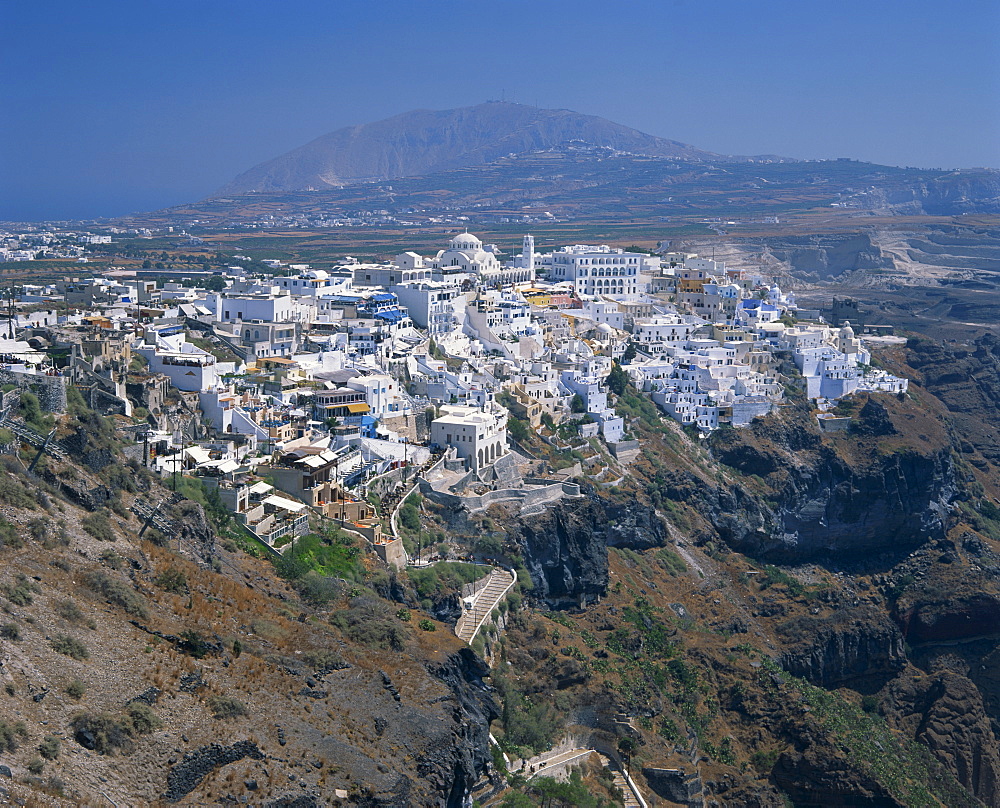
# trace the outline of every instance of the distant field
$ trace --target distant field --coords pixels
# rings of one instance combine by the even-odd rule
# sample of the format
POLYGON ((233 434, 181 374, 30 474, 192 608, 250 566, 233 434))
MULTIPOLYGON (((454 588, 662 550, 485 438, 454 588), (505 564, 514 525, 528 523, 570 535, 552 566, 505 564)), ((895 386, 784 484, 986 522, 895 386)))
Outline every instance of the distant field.
POLYGON ((0 283, 6 284, 12 282, 47 282, 57 280, 67 276, 88 276, 105 271, 108 267, 108 260, 93 261, 83 264, 78 263, 74 260, 44 260, 10 262, 0 263, 0 283))

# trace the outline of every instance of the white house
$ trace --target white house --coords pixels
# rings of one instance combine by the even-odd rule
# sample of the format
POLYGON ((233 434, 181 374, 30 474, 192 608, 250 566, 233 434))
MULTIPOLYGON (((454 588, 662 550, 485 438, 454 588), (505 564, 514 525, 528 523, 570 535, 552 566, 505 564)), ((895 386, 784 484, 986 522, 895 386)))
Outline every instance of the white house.
POLYGON ((468 469, 477 472, 494 462, 507 452, 507 410, 494 403, 483 408, 457 405, 445 405, 441 407, 442 414, 431 423, 431 442, 443 446, 455 448, 459 457, 464 460, 468 469))

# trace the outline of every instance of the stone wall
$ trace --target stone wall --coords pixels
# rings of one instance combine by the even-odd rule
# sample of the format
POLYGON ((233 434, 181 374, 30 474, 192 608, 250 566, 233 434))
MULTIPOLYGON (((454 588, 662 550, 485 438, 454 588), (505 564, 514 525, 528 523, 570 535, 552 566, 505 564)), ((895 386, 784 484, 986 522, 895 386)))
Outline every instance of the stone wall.
POLYGON ((372 546, 376 553, 383 562, 400 570, 406 567, 406 555, 401 538, 397 538, 385 543, 373 544, 372 546))
POLYGON ((620 458, 622 454, 633 451, 638 451, 640 447, 639 441, 635 440, 631 441, 621 441, 608 443, 608 446, 612 454, 615 458, 620 458))
POLYGON ((471 512, 479 511, 499 502, 519 501, 522 509, 541 506, 555 502, 565 496, 578 496, 580 492, 579 484, 562 482, 531 489, 503 489, 487 492, 481 495, 464 497, 435 490, 425 479, 420 478, 418 484, 421 493, 436 503, 456 509, 466 508, 471 512))
POLYGON ((40 406, 43 411, 59 414, 64 414, 67 408, 66 393, 66 376, 48 376, 25 373, 9 369, 0 369, 0 384, 13 384, 22 390, 30 390, 38 397, 40 406))

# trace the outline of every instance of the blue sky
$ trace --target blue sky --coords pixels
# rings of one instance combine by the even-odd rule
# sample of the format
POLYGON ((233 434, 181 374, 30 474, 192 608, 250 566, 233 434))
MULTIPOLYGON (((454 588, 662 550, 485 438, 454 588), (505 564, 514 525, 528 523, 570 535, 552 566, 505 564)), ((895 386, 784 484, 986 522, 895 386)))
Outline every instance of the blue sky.
POLYGON ((200 199, 243 170, 341 126, 369 122, 415 108, 448 108, 505 98, 594 114, 655 134, 723 153, 772 153, 804 158, 848 156, 880 163, 929 167, 1000 166, 1000 4, 991 0, 827 2, 660 0, 653 2, 418 0, 200 0, 97 0, 88 3, 15 0, 4 7, 0 71, 0 219, 112 216, 200 199))

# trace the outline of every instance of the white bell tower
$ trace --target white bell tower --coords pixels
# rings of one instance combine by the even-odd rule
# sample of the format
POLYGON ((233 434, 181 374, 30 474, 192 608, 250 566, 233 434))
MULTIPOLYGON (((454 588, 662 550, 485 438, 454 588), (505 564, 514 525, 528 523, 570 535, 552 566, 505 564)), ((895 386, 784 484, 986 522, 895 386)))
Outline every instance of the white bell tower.
POLYGON ((535 267, 534 239, 532 235, 525 235, 523 241, 522 259, 524 268, 534 271, 535 267))

